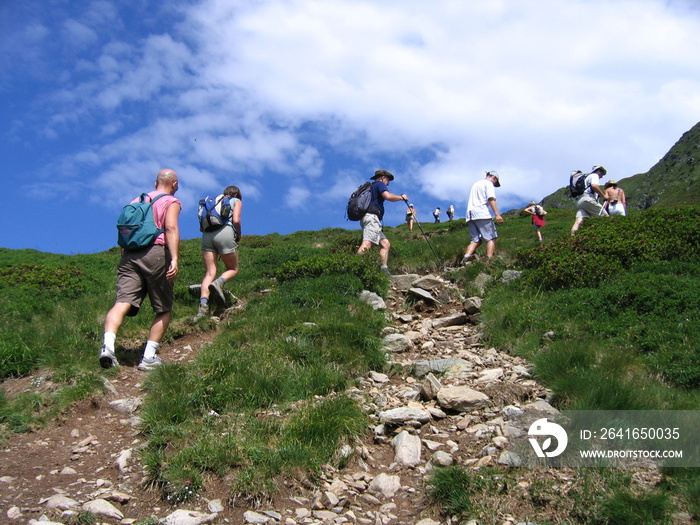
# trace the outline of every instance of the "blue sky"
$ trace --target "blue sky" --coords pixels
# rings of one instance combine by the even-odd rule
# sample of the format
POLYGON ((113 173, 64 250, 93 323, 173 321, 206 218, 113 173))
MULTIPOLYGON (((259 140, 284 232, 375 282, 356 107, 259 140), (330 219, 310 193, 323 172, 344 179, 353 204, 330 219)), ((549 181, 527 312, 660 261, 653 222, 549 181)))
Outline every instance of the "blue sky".
MULTIPOLYGON (((470 186, 488 170, 498 170, 503 183, 497 194, 502 212, 539 199, 565 185, 569 171, 603 164, 615 180, 648 171, 700 117, 700 11, 691 0, 442 0, 435 2, 412 0, 214 0, 155 2, 146 0, 6 0, 0 3, 0 94, 2 98, 0 196, 3 208, 0 246, 72 254, 102 251, 116 245, 116 221, 121 205, 151 188, 159 168, 174 168, 180 177, 181 227, 183 239, 198 237, 195 206, 200 198, 233 183, 243 190, 243 234, 286 233, 330 227, 359 228, 343 217, 348 194, 381 167, 395 174, 390 190, 407 194, 425 221, 434 207, 453 204, 462 218, 470 186)), ((403 219, 404 207, 389 203, 384 224, 397 226, 403 219)))

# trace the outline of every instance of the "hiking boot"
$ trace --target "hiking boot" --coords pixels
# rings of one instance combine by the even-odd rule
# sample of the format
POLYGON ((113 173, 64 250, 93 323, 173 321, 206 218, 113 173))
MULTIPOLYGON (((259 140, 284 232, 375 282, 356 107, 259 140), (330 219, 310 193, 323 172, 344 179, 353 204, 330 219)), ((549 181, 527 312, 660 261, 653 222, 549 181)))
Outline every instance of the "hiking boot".
POLYGON ((193 321, 198 321, 198 320, 209 316, 209 309, 207 305, 204 305, 200 304, 197 314, 193 317, 193 321))
POLYGON ((224 285, 219 280, 215 280, 208 286, 210 293, 210 298, 214 299, 220 306, 225 306, 226 302, 224 290, 224 285))
POLYGON ((390 277, 391 279, 392 275, 387 267, 382 267, 384 268, 380 268, 380 271, 385 274, 389 279, 390 277))
POLYGON ((159 357, 155 356, 151 359, 142 359, 140 363, 137 368, 138 370, 143 371, 149 371, 154 369, 163 364, 163 361, 159 357))
POLYGON ((466 264, 476 259, 476 255, 475 254, 471 254, 469 255, 465 254, 462 260, 462 264, 466 264))
POLYGON ((103 368, 107 369, 111 367, 118 367, 120 366, 113 351, 109 349, 105 344, 101 348, 99 360, 100 364, 103 368))

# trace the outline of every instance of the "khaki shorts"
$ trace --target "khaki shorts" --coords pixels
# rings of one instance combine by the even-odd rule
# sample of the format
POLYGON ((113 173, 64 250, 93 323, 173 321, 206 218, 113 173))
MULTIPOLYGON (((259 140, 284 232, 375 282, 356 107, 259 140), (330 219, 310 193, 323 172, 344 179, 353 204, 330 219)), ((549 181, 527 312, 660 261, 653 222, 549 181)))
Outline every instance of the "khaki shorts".
POLYGON ((172 311, 174 294, 174 283, 165 279, 171 260, 170 254, 164 245, 155 245, 140 250, 130 251, 124 251, 118 267, 116 301, 131 304, 131 309, 127 315, 132 317, 137 314, 144 299, 148 295, 153 309, 156 314, 166 313, 172 311))
POLYGON ((383 232, 382 223, 376 214, 367 213, 362 217, 361 222, 363 237, 363 241, 367 241, 373 244, 378 245, 382 239, 387 239, 383 232))
POLYGON ((576 218, 587 218, 607 215, 607 213, 603 211, 603 206, 594 199, 588 196, 582 196, 577 203, 577 207, 576 218))
POLYGON ((238 246, 235 240, 235 232, 233 227, 228 225, 212 232, 204 232, 202 236, 201 245, 202 251, 206 251, 213 252, 220 255, 224 255, 236 252, 238 246))

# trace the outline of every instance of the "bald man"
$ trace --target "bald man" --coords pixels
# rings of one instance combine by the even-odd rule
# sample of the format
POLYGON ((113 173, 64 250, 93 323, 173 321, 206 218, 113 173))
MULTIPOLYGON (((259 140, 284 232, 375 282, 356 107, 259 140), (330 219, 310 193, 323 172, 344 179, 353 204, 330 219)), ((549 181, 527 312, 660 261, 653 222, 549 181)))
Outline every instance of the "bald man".
POLYGON ((174 281, 179 271, 179 249, 180 237, 178 221, 182 203, 174 196, 178 188, 178 176, 172 169, 164 169, 157 173, 155 189, 147 194, 152 204, 153 216, 156 227, 163 230, 151 245, 133 250, 123 250, 118 269, 116 300, 114 305, 107 314, 104 327, 103 344, 100 353, 99 362, 104 369, 119 365, 115 352, 115 342, 118 331, 126 316, 136 316, 144 299, 148 294, 155 316, 138 370, 143 371, 151 370, 163 363, 156 354, 160 343, 170 323, 173 300, 174 281))

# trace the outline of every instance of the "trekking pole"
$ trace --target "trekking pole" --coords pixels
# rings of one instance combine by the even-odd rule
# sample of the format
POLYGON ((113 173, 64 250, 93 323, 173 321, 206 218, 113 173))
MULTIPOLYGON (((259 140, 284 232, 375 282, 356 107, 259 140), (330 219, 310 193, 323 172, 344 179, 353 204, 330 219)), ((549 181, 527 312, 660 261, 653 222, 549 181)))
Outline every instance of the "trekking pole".
MULTIPOLYGON (((430 242, 428 237, 424 231, 420 223, 417 219, 415 221, 419 228, 426 241, 435 257, 441 269, 444 269, 444 265, 438 256, 435 250, 430 242)), ((406 199, 401 199, 404 200, 408 205, 408 200, 406 199)))

